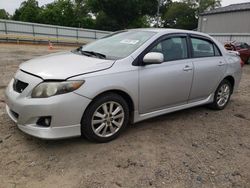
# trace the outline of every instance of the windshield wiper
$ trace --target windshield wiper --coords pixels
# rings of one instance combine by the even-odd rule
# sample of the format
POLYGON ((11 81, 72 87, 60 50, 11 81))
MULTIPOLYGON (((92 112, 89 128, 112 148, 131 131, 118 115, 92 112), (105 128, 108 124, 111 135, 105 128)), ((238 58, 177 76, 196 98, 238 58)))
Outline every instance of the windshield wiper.
POLYGON ((94 56, 98 57, 102 59, 106 59, 106 55, 96 52, 92 51, 84 51, 80 50, 80 51, 83 55, 90 56, 94 56))

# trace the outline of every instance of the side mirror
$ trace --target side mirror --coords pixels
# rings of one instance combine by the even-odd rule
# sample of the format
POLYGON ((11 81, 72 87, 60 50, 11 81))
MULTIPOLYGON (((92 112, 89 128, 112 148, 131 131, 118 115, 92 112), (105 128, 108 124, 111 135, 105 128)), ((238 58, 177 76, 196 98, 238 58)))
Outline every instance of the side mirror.
POLYGON ((162 53, 154 52, 150 52, 144 56, 143 61, 145 64, 160 64, 164 61, 164 57, 162 53))

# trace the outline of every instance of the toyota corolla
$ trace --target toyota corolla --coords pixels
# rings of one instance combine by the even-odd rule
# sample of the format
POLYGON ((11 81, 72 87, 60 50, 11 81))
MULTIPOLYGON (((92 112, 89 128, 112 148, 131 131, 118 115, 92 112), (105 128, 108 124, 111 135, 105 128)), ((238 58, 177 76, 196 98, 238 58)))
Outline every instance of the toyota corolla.
POLYGON ((231 95, 238 87, 241 77, 241 58, 234 53, 227 52, 221 44, 208 35, 192 31, 165 29, 132 29, 118 32, 69 52, 62 52, 33 59, 21 64, 18 70, 6 89, 6 109, 9 116, 23 132, 44 139, 58 139, 83 135, 94 142, 107 142, 117 137, 126 127, 129 123, 135 123, 153 117, 179 110, 207 104, 214 109, 221 110, 225 108, 229 101, 231 95))

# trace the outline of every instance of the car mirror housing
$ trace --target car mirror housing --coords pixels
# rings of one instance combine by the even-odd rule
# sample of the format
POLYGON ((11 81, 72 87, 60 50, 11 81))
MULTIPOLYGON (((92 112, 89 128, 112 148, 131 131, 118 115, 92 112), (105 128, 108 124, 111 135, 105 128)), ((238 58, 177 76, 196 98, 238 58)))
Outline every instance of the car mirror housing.
POLYGON ((164 57, 162 53, 156 52, 150 52, 148 53, 144 56, 143 61, 145 64, 160 64, 164 61, 164 57))

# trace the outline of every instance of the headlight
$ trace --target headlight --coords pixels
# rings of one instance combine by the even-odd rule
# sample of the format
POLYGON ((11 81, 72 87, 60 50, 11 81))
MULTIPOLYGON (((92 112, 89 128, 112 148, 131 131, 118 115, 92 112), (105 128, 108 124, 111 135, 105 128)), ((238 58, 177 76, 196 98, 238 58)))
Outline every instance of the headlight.
POLYGON ((66 93, 71 92, 79 88, 85 81, 66 81, 64 82, 44 82, 35 87, 32 92, 31 97, 34 98, 45 98, 66 93))

